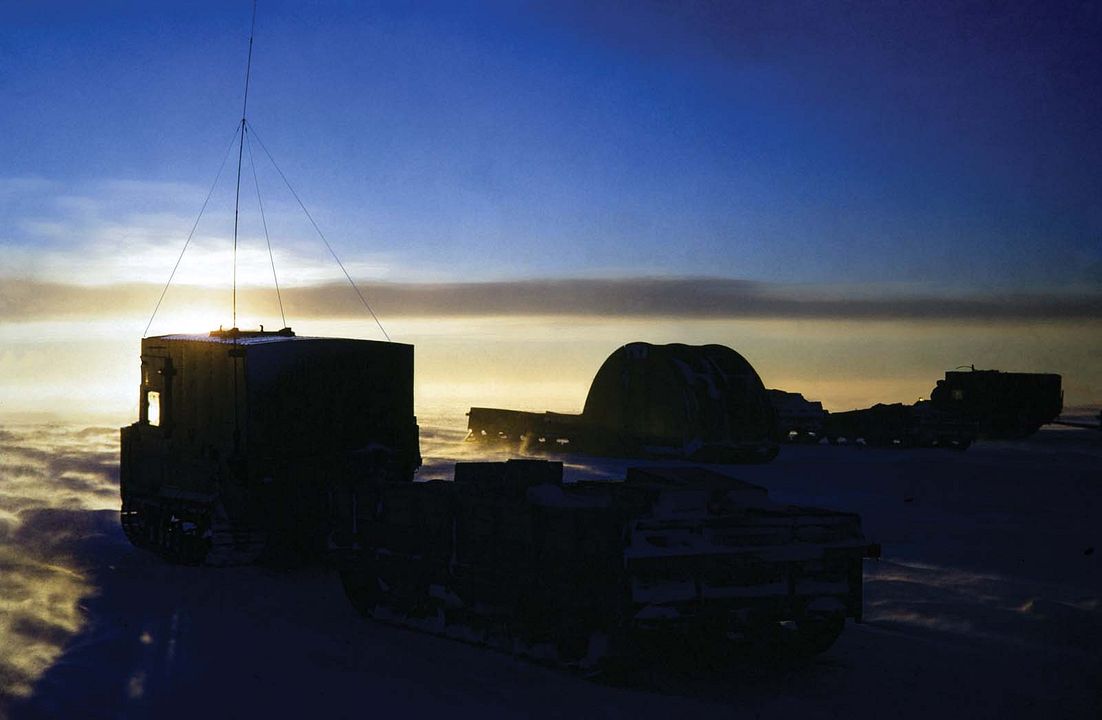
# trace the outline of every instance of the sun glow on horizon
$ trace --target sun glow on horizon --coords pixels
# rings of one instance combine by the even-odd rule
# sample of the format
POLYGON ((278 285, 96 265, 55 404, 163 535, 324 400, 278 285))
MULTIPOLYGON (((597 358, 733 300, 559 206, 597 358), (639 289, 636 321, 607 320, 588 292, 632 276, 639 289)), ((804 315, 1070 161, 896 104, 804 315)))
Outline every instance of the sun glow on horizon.
MULTIPOLYGON (((425 318, 383 318, 392 339, 415 346, 415 402, 418 415, 449 418, 451 423, 464 423, 463 414, 473 405, 538 411, 579 412, 597 369, 614 349, 628 342, 724 344, 750 360, 766 386, 799 392, 833 410, 846 410, 882 402, 911 402, 928 394, 944 371, 965 363, 1011 371, 1056 372, 1063 374, 1066 405, 1092 405, 1102 400, 1102 371, 1092 361, 1102 349, 1102 326, 1090 322, 1057 327, 1038 323, 1002 328, 978 324, 760 320, 749 321, 547 317, 425 318)), ((141 332, 149 317, 125 316, 87 321, 0 322, 0 417, 46 414, 95 418, 120 424, 137 418, 141 332)), ((205 334, 228 323, 228 308, 212 301, 162 309, 150 330, 150 336, 181 333, 205 334)), ((383 339, 370 316, 356 319, 288 318, 297 335, 383 339)), ((256 328, 261 315, 239 314, 238 327, 256 328)), ((264 326, 273 330, 280 324, 265 318, 264 326)))

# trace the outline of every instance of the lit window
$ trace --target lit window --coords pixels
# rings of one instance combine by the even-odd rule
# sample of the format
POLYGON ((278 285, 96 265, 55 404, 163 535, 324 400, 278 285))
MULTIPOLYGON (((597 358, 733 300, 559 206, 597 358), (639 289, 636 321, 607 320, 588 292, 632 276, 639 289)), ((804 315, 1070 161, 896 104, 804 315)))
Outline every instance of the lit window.
POLYGON ((154 426, 160 426, 160 411, 160 393, 157 391, 147 391, 147 420, 149 425, 154 426))
POLYGON ((959 389, 954 389, 952 392, 952 398, 958 401, 963 400, 964 396, 963 390, 959 389))

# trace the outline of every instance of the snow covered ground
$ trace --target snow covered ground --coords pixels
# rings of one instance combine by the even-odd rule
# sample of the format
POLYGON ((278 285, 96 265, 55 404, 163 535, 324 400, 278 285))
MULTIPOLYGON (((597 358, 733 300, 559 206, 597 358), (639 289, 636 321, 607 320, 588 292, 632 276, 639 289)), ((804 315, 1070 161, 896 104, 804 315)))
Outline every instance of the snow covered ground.
MULTIPOLYGON (((807 664, 764 668, 743 661, 724 672, 665 674, 658 668, 619 684, 585 679, 477 647, 364 621, 348 606, 336 575, 325 569, 175 568, 129 546, 117 523, 117 429, 41 424, 0 430, 0 717, 309 717, 426 716, 642 717, 727 716, 768 717, 1099 717, 1102 707, 1102 433, 1086 430, 1046 428, 1026 442, 977 444, 967 452, 790 446, 770 465, 731 467, 732 474, 767 487, 775 499, 859 511, 870 539, 883 542, 884 559, 866 562, 866 623, 849 625, 834 648, 807 664)), ((461 443, 460 419, 422 426, 426 476, 446 476, 453 460, 490 454, 461 443)), ((635 461, 571 462, 570 477, 615 477, 635 461)))

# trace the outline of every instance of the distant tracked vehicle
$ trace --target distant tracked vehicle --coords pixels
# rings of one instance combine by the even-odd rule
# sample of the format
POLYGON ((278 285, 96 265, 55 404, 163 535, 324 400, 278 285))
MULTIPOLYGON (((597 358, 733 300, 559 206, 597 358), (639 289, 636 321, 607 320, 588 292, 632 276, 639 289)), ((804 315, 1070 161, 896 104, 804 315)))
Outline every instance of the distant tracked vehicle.
POLYGON ((1034 433, 1043 425, 1051 422, 1059 416, 1063 407, 1062 377, 1058 374, 1001 372, 997 370, 972 370, 946 372, 944 379, 938 381, 930 396, 930 403, 936 410, 951 416, 975 422, 980 437, 995 439, 1014 439, 1026 437, 1034 433))
POLYGON ((778 439, 792 441, 856 442, 875 446, 967 448, 978 438, 1017 439, 1033 434, 1043 425, 1055 421, 1062 409, 1061 376, 1056 374, 1018 373, 973 369, 968 371, 949 371, 933 390, 929 399, 912 404, 878 404, 869 408, 840 412, 823 411, 821 403, 806 401, 801 394, 775 390, 768 391, 778 417, 778 439))

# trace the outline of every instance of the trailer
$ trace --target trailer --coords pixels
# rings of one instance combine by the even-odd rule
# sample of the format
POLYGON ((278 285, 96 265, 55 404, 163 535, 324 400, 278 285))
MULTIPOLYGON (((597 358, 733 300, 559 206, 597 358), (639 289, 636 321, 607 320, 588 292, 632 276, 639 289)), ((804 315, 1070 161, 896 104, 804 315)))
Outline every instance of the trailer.
POLYGON ((862 620, 862 558, 879 554, 864 538, 857 514, 773 503, 763 488, 702 467, 635 467, 619 481, 563 483, 561 462, 512 459, 506 462, 457 464, 454 482, 362 484, 342 576, 353 603, 365 616, 573 667, 593 668, 664 647, 692 645, 695 653, 744 646, 813 654, 827 650, 841 632, 846 619, 862 620))

